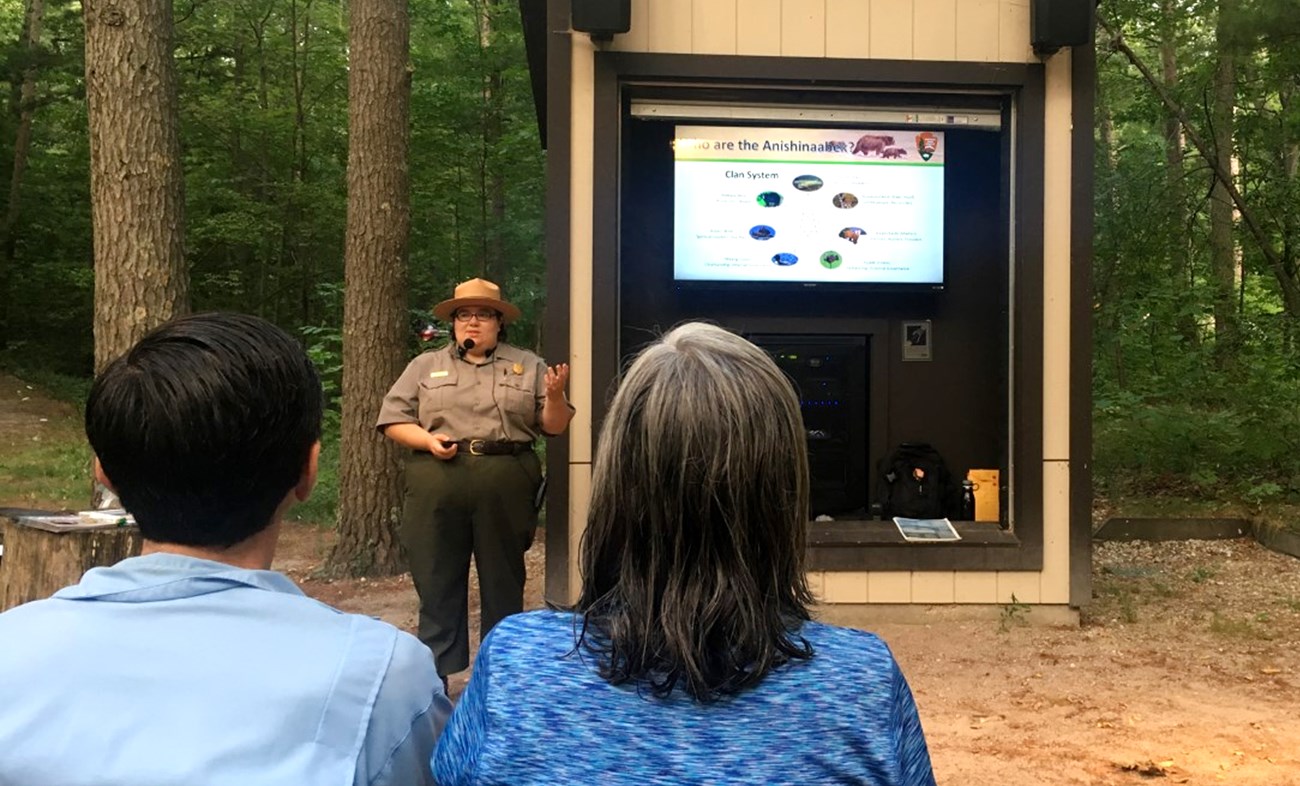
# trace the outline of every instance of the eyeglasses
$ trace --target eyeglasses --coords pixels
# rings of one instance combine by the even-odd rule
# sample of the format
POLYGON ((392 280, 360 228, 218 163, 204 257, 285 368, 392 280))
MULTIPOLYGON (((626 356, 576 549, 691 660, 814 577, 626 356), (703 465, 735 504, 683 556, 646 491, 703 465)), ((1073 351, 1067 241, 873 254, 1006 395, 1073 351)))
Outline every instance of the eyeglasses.
POLYGON ((454 314, 455 321, 463 323, 467 323, 475 319, 481 322, 493 320, 498 317, 498 313, 490 310, 476 310, 474 311, 460 310, 454 314))

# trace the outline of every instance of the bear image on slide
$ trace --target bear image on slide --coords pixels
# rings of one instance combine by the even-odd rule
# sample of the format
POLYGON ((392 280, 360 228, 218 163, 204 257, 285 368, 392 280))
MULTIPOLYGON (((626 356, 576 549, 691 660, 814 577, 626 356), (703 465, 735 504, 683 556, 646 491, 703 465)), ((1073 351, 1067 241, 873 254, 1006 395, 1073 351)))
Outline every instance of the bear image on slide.
POLYGON ((890 135, 880 135, 866 134, 859 138, 851 150, 851 154, 867 156, 873 153, 881 157, 885 149, 895 145, 895 138, 890 135))
POLYGON ((889 159, 896 159, 906 157, 908 154, 906 149, 902 147, 887 147, 881 151, 881 157, 889 159))

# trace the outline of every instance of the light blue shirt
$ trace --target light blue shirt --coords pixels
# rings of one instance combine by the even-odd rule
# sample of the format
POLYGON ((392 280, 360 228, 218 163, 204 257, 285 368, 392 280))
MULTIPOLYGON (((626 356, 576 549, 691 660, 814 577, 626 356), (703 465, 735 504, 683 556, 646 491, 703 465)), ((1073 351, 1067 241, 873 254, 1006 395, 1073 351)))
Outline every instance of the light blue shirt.
POLYGON ((195 786, 202 784, 314 786, 430 783, 429 756, 451 710, 427 649, 413 637, 379 620, 341 612, 307 597, 284 575, 169 554, 151 554, 87 572, 79 584, 0 615, 0 786, 195 786))

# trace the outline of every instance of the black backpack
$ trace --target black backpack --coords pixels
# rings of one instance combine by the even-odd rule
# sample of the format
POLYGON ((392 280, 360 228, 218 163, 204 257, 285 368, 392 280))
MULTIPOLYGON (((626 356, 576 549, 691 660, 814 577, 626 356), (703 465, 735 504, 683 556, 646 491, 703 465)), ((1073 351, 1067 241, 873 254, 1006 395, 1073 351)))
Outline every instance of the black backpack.
POLYGON ((929 519, 948 517, 952 509, 956 491, 946 464, 936 449, 925 443, 902 443, 879 463, 877 497, 883 519, 898 517, 929 519))

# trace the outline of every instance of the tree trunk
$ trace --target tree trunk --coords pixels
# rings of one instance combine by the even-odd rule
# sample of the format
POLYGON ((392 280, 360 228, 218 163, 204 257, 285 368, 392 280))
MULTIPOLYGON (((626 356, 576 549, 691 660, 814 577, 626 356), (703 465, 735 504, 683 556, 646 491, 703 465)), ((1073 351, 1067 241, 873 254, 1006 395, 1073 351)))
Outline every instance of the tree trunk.
POLYGON ((35 57, 39 49, 44 15, 44 0, 28 0, 25 11, 21 44, 25 51, 26 62, 21 74, 20 83, 12 113, 17 119, 8 201, 0 230, 0 350, 8 346, 9 330, 9 299, 11 273, 16 255, 16 234, 21 202, 21 187, 27 164, 31 141, 37 77, 35 57))
POLYGON ((142 543, 138 527, 80 528, 69 531, 46 530, 39 525, 0 516, 5 552, 0 562, 0 612, 29 601, 47 598, 56 591, 79 581, 84 573, 91 568, 110 565, 140 553, 142 543))
POLYGON ((94 317, 95 367, 98 372, 156 326, 188 310, 188 276, 183 247, 183 183, 178 132, 177 84, 172 52, 172 4, 167 0, 84 0, 86 81, 91 159, 91 196, 95 276, 94 317))
MULTIPOLYGON (((1216 176, 1211 192, 1209 209, 1211 225, 1210 234, 1212 279, 1214 288, 1215 351, 1216 365, 1221 369, 1231 366, 1239 344, 1239 319, 1235 299, 1237 257, 1233 235, 1234 221, 1233 203, 1225 182, 1216 176)), ((1235 59, 1231 28, 1236 0, 1219 0, 1217 31, 1217 61, 1214 79, 1211 113, 1213 148, 1218 171, 1232 173, 1235 91, 1235 59)))
MULTIPOLYGON (((1300 210, 1292 209, 1283 214, 1283 246, 1281 254, 1281 276, 1286 276, 1300 286, 1300 210)), ((1282 141, 1282 160, 1286 192, 1300 198, 1300 141, 1288 138, 1282 141)), ((1296 350, 1297 333, 1300 333, 1300 314, 1288 310, 1282 333, 1285 350, 1295 364, 1300 365, 1300 354, 1296 350)), ((1300 91, 1300 86, 1283 86, 1278 93, 1284 116, 1289 116, 1293 109, 1293 102, 1300 91)))
POLYGON ((504 248, 505 196, 505 176, 497 154, 502 134, 502 72, 492 47, 495 22, 493 16, 497 4, 495 0, 478 0, 477 15, 480 63, 483 67, 481 98, 480 203, 482 245, 481 276, 501 282, 505 275, 506 254, 504 248))
MULTIPOLYGON (((1199 346, 1199 333, 1194 313, 1189 307, 1192 280, 1189 223, 1184 185, 1185 171, 1184 141, 1179 117, 1167 112, 1164 125, 1167 202, 1170 206, 1174 230, 1170 245, 1170 272, 1175 302, 1179 309, 1175 319, 1175 327, 1185 345, 1192 347, 1199 346)), ((1178 85, 1177 59, 1175 35, 1177 20, 1182 17, 1172 0, 1161 0, 1161 39, 1160 48, 1163 84, 1171 95, 1178 85)))
POLYGON ((400 507, 398 447, 376 433, 374 426, 384 393, 402 369, 406 314, 406 266, 410 224, 410 205, 408 161, 410 74, 408 69, 409 21, 406 0, 351 0, 349 48, 349 144, 343 342, 342 419, 338 520, 339 537, 327 565, 331 571, 353 575, 389 575, 405 569, 395 531, 400 507))

